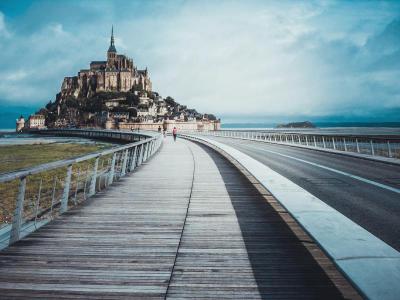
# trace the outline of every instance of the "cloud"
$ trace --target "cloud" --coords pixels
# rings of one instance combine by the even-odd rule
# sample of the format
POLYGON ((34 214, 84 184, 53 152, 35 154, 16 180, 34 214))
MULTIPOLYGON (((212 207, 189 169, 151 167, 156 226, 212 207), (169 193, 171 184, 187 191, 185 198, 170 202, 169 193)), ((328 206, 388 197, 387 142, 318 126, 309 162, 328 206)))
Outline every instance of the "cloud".
POLYGON ((5 37, 1 35, 2 29, 7 27, 0 13, 0 48, 4 58, 0 63, 0 99, 11 101, 29 101, 33 103, 44 103, 55 97, 64 76, 74 75, 79 69, 86 68, 91 60, 104 59, 109 40, 110 26, 114 23, 117 50, 132 57, 139 68, 149 67, 154 87, 164 96, 171 95, 179 102, 203 111, 224 115, 294 116, 299 115, 317 116, 362 114, 370 115, 379 108, 399 108, 400 87, 396 81, 399 76, 400 35, 398 13, 400 4, 393 3, 355 1, 351 3, 331 1, 303 2, 282 1, 278 2, 189 1, 115 2, 100 1, 98 5, 88 1, 74 3, 54 4, 50 2, 34 3, 31 8, 12 21, 13 35, 6 38, 10 40, 4 48, 5 37), (35 24, 38 9, 52 11, 34 27, 22 24, 35 24))
POLYGON ((9 32, 6 27, 4 15, 0 10, 0 38, 9 38, 11 34, 9 32))

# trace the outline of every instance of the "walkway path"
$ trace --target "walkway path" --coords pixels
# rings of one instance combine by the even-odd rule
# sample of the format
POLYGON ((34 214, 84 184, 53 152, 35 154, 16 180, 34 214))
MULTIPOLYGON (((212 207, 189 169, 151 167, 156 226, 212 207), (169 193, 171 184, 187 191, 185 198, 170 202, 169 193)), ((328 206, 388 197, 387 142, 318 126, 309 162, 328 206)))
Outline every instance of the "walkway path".
POLYGON ((0 298, 51 298, 114 299, 118 298, 171 299, 193 298, 226 299, 301 299, 337 299, 343 297, 336 286, 352 297, 357 297, 353 290, 320 252, 313 242, 298 229, 295 236, 292 229, 282 219, 291 220, 282 208, 278 214, 268 202, 268 194, 262 195, 235 167, 212 150, 187 141, 179 140, 175 143, 168 138, 159 154, 138 169, 137 173, 122 179, 105 192, 98 194, 79 207, 75 208, 51 223, 0 253, 0 298), (304 245, 308 247, 325 267, 323 271, 304 245), (335 286, 326 274, 335 280, 335 286))

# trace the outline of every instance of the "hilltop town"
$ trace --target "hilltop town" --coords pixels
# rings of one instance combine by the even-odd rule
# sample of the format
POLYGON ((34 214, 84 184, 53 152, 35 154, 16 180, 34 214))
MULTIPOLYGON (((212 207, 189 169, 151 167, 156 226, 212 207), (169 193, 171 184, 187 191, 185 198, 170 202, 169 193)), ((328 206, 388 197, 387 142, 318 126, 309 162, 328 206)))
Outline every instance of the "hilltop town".
POLYGON ((147 68, 140 70, 134 63, 133 59, 117 52, 114 37, 114 33, 112 28, 109 48, 104 61, 92 61, 87 69, 80 70, 76 76, 65 77, 62 83, 61 88, 54 101, 51 101, 34 115, 30 116, 26 122, 22 115, 17 121, 16 127, 17 131, 40 128, 64 128, 97 127, 109 129, 143 129, 156 130, 160 126, 168 130, 174 127, 183 130, 219 130, 221 121, 211 114, 203 114, 178 103, 171 97, 164 98, 152 89, 152 83, 147 68))

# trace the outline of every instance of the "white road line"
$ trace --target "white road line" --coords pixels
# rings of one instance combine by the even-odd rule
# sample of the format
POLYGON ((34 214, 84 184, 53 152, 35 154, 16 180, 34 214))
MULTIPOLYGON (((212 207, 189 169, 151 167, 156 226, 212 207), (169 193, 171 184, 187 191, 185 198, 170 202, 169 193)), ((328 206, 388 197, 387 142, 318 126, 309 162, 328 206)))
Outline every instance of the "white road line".
POLYGON ((244 144, 245 147, 251 148, 262 151, 267 152, 298 161, 314 166, 333 172, 339 174, 367 183, 396 193, 400 194, 400 189, 399 189, 371 180, 355 175, 342 171, 335 169, 322 165, 305 160, 291 156, 287 155, 271 150, 264 149, 244 144))

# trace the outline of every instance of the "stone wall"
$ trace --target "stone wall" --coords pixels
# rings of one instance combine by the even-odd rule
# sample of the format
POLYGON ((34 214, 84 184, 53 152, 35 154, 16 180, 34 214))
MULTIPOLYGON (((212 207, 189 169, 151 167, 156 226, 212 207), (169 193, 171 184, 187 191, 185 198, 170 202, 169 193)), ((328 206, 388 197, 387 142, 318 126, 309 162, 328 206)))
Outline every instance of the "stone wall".
POLYGON ((137 123, 121 122, 115 127, 119 129, 129 130, 133 129, 134 130, 138 129, 143 130, 153 130, 157 131, 158 127, 165 128, 168 132, 172 131, 175 126, 179 131, 212 131, 220 129, 220 121, 192 121, 184 122, 171 120, 167 120, 167 121, 155 123, 149 123, 145 122, 141 123, 137 123))

